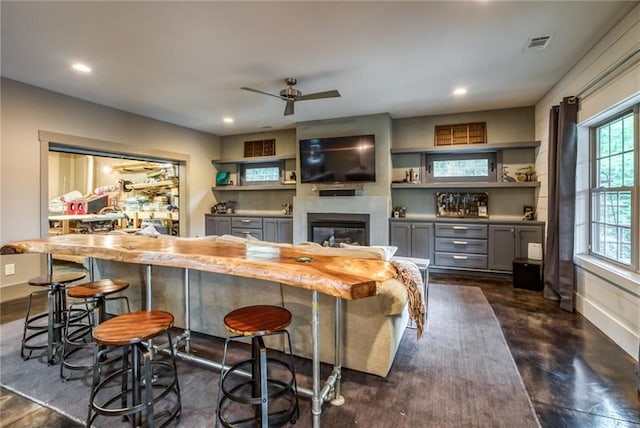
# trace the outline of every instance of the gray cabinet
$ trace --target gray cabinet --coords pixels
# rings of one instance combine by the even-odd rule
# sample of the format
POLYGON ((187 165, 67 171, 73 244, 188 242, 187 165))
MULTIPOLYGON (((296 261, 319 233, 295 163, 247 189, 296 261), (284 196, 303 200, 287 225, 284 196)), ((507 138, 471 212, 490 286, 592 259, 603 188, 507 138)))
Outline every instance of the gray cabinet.
POLYGON ((218 217, 210 215, 205 215, 205 235, 209 236, 212 235, 218 235, 231 234, 231 217, 218 217))
POLYGON ((433 253, 433 223, 417 222, 395 221, 390 221, 390 245, 398 247, 396 254, 398 256, 432 259, 433 253))
POLYGON ((489 225, 489 269, 494 270, 511 272, 513 268, 513 258, 528 258, 528 243, 541 243, 544 235, 544 225, 527 225, 505 224, 489 225))
POLYGON ((232 226, 231 235, 244 238, 254 238, 259 240, 263 240, 263 219, 260 217, 238 217, 234 216, 232 219, 232 226))
POLYGON ((263 218, 263 240, 271 242, 282 243, 293 243, 293 220, 289 218, 263 218))
POLYGON ((221 215, 205 214, 205 235, 231 235, 244 238, 253 238, 266 241, 281 243, 293 243, 293 219, 289 217, 262 217, 230 215, 221 215))
POLYGON ((512 269, 512 263, 515 253, 515 225, 489 225, 489 251, 488 268, 492 270, 511 271, 512 269))
POLYGON ((440 223, 435 223, 435 253, 434 266, 448 268, 473 269, 487 269, 487 225, 483 224, 466 223, 462 224, 445 222, 440 223))

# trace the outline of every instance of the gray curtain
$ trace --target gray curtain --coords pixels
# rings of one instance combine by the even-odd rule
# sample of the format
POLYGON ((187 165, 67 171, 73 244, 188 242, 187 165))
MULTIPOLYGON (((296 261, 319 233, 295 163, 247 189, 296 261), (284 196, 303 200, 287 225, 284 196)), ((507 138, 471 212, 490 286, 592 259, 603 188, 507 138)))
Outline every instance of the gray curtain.
POLYGON ((574 311, 574 266, 573 262, 574 244, 575 196, 575 183, 577 148, 577 99, 573 97, 565 97, 559 106, 553 106, 550 112, 549 125, 548 186, 548 228, 544 262, 544 294, 547 298, 559 301, 561 308, 568 311, 574 311))

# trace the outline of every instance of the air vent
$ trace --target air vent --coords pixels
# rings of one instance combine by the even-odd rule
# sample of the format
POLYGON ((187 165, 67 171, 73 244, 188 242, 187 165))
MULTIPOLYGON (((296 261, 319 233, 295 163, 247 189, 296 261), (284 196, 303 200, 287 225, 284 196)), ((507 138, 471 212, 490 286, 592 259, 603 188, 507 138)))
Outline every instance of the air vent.
POLYGON ((528 40, 524 50, 531 50, 538 51, 546 49, 551 39, 551 35, 546 35, 544 36, 533 37, 528 40))

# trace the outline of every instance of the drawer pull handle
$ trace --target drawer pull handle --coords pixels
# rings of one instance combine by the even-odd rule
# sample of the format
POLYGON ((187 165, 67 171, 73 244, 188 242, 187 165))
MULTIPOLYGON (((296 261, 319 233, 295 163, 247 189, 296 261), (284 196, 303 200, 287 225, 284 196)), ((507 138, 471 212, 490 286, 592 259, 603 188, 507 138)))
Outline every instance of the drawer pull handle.
POLYGON ((251 223, 251 220, 244 219, 240 221, 243 223, 251 223))
POLYGON ((453 241, 453 244, 458 245, 466 245, 469 243, 466 241, 453 241))
POLYGON ((467 230, 468 228, 469 227, 463 226, 452 226, 453 230, 467 230))
POLYGON ((455 255, 454 254, 453 259, 460 260, 467 260, 468 257, 467 256, 455 255))

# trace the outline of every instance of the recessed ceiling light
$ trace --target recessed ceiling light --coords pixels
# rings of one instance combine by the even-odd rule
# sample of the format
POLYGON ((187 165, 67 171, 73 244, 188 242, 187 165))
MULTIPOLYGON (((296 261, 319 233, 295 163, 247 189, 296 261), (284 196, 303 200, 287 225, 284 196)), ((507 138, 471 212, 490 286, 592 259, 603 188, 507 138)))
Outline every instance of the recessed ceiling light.
POLYGON ((72 68, 77 71, 84 73, 88 73, 92 71, 91 68, 84 64, 80 63, 77 63, 72 65, 72 68))
POLYGON ((223 122, 227 124, 231 124, 234 123, 234 119, 231 117, 224 117, 223 120, 223 122))
POLYGON ((463 95, 467 93, 467 89, 462 87, 458 87, 460 88, 456 88, 453 92, 454 95, 463 95))

